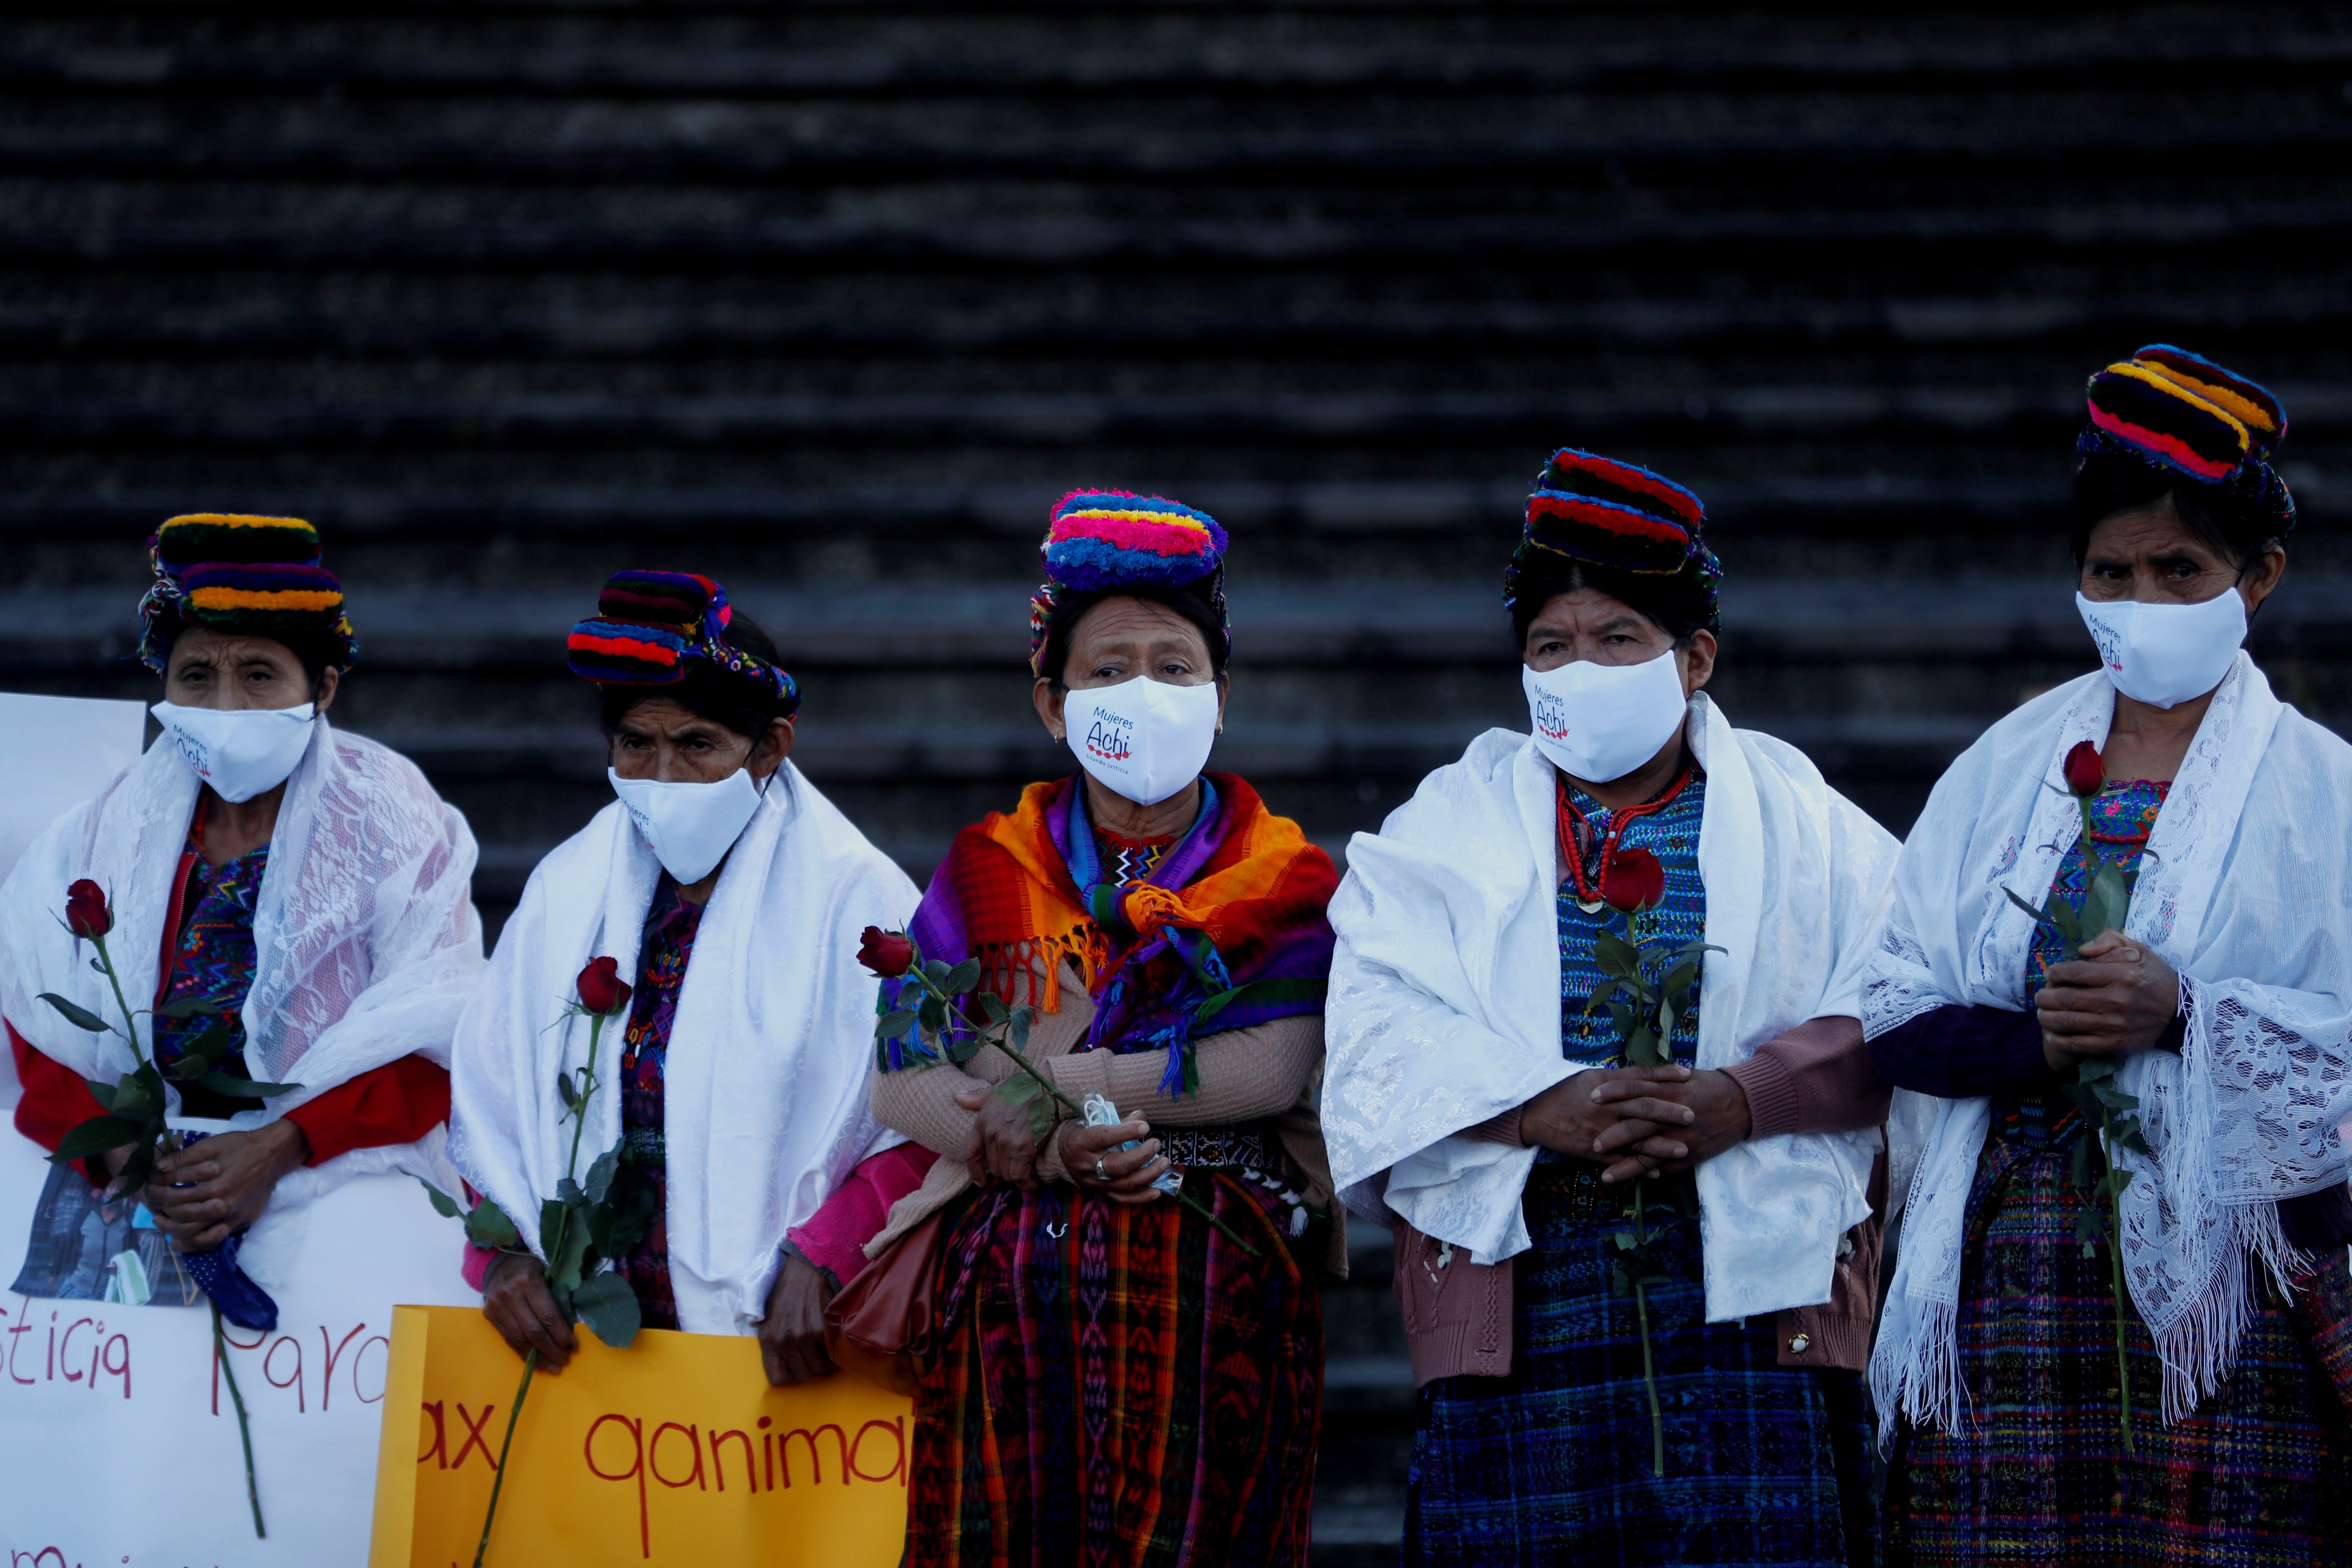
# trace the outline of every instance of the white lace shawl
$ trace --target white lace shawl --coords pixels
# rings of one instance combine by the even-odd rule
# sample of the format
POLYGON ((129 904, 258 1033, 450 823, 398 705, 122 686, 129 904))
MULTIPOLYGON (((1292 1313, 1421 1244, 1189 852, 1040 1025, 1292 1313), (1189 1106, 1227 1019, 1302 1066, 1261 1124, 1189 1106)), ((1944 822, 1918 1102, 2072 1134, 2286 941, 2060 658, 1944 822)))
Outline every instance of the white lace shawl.
MULTIPOLYGON (((1557 856, 1554 770, 1527 735, 1496 729, 1475 741, 1460 762, 1435 771, 1375 835, 1356 835, 1330 914, 1338 937, 1327 1016, 1328 1053, 1321 1110, 1335 1184, 1352 1210, 1384 1222, 1383 1206, 1487 1264, 1530 1245, 1519 1200, 1536 1152, 1461 1135, 1589 1065, 1562 1058, 1556 915, 1557 856)), ((1688 734, 1707 777, 1698 860, 1707 896, 1706 939, 1728 952, 1706 955, 1697 1063, 1716 1069, 1745 1058, 1763 1041, 1815 1016, 1853 1015, 1896 850, 1893 837, 1827 785, 1803 753, 1767 736, 1736 730, 1703 695, 1693 700, 1688 734)), ((1698 1168, 1707 1319, 1720 1321, 1829 1300, 1840 1237, 1869 1214, 1865 1187, 1881 1136, 1874 1131, 1827 1135, 1790 1135, 1741 1144, 1698 1168)))
MULTIPOLYGON (((469 897, 478 848, 462 816, 440 799, 415 764, 377 742, 334 731, 322 716, 284 795, 255 912, 256 974, 243 1008, 246 1074, 258 1080, 298 1082, 301 1088, 231 1119, 232 1128, 257 1127, 362 1073, 414 1053, 446 1065, 458 1013, 483 969, 481 926, 469 897)), ((103 977, 92 970, 93 946, 70 937, 60 921, 68 883, 87 876, 109 892, 116 921, 107 943, 132 1006, 144 1007, 156 996, 171 895, 201 784, 168 739, 152 746, 93 800, 59 818, 29 847, 0 892, 0 1013, 34 1047, 85 1077, 111 1079, 135 1065, 121 1037, 75 1028, 37 996, 55 992, 112 1021, 120 1010, 103 977)), ((354 1151, 282 1179, 249 1242, 268 1247, 270 1225, 348 1177, 396 1170, 439 1174, 442 1128, 415 1144, 354 1151)))
MULTIPOLYGON (((787 1227, 805 1221, 862 1158, 904 1140, 880 1128, 867 1106, 876 981, 855 960, 863 926, 903 929, 919 897, 911 881, 788 763, 730 851, 700 921, 671 1028, 664 1070, 667 1254, 681 1323, 688 1331, 740 1335, 762 1315, 787 1227)), ((459 1025, 453 1071, 452 1157, 474 1187, 499 1205, 535 1247, 540 1207, 564 1173, 573 1130, 553 1088, 559 1071, 587 1062, 590 1020, 561 1016, 588 960, 610 955, 635 984, 643 931, 661 867, 617 801, 541 862, 498 943, 487 979, 459 1025)), ((619 1141, 621 1023, 605 1026, 581 1166, 619 1141)))
MULTIPOLYGON (((2352 844, 2343 804, 2352 797, 2352 747, 2282 704, 2242 651, 2218 691, 2160 811, 2138 878, 2126 930, 2189 979, 2193 1005, 2182 1052, 2134 1052, 2121 1072, 2123 1086, 2137 1097, 2153 1160, 2121 1154, 2137 1177, 2123 1194, 2125 1277, 2164 1362, 2163 1417, 2177 1421, 2227 1378, 2251 1309, 2248 1258, 2259 1257, 2284 1286, 2294 1264, 2277 1225, 2276 1200, 2345 1182, 2348 1159, 2336 1130, 2352 1113, 2352 844)), ((2024 1010, 2032 921, 2001 893, 2006 887, 2038 907, 2080 831, 2076 805, 2056 784, 2064 753, 2082 740, 2104 745, 2114 709, 2111 686, 2095 672, 2034 700, 1993 726, 1937 783, 1900 859, 1895 906, 1869 974, 1863 1018, 1872 1037, 1948 1003, 2024 1010)), ((1871 1369, 1879 1411, 1950 1426, 1964 1409, 1954 1342, 1967 1199, 1991 1119, 1989 1100, 1945 1100, 1914 1181, 1899 1260, 1871 1369)))

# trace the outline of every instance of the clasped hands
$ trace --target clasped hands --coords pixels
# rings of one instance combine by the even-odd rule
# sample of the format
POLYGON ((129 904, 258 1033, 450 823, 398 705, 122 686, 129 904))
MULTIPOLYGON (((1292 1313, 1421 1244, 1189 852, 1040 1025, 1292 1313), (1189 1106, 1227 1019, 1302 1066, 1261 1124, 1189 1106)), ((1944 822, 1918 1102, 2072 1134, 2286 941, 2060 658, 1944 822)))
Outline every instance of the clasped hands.
MULTIPOLYGON (((1057 1140, 1060 1157, 1071 1182, 1124 1205, 1139 1205, 1158 1200, 1162 1194, 1150 1184, 1170 1168, 1146 1121, 1132 1115, 1118 1125, 1094 1128, 1075 1121, 1061 1121, 1048 1135, 1057 1140), (1137 1141, 1138 1148, 1122 1152, 1119 1145, 1137 1141)), ((1030 1131, 1026 1111, 998 1100, 989 1086, 976 1085, 956 1094, 957 1104, 977 1113, 967 1146, 966 1163, 976 1186, 1004 1181, 1029 1192, 1038 1186, 1035 1172, 1040 1145, 1030 1131)))
MULTIPOLYGON (((310 1147, 299 1125, 281 1118, 250 1131, 222 1132, 158 1159, 142 1197, 160 1230, 182 1253, 208 1251, 259 1221, 278 1182, 308 1161, 310 1147)), ((110 1175, 119 1176, 132 1152, 126 1147, 107 1152, 104 1163, 110 1175)))
POLYGON ((1605 1165, 1601 1180, 1610 1184, 1689 1170, 1747 1139, 1752 1123, 1746 1093, 1728 1073, 1667 1065, 1586 1069, 1547 1089, 1528 1103, 1521 1111, 1520 1131, 1524 1142, 1605 1165))
POLYGON ((2177 1015, 2180 1005, 2180 976, 2168 963, 2139 942, 2110 930, 2082 944, 2077 960, 2053 964, 2034 1003, 2045 1059, 2053 1072, 2068 1072, 2085 1057, 2116 1055, 2152 1047, 2177 1015))

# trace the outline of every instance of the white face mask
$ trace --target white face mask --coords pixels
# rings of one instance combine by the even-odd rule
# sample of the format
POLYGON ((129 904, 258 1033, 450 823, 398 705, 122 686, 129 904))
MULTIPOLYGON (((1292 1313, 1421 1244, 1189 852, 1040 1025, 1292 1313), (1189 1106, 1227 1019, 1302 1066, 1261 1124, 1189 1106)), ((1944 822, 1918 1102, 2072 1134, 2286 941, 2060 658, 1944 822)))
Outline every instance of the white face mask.
POLYGON ((1671 649, 1640 664, 1614 667, 1579 659, 1542 672, 1523 665, 1523 683, 1538 747, 1560 769, 1578 780, 1602 784, 1629 773, 1653 759, 1683 723, 1688 708, 1677 663, 1671 649))
POLYGON ((721 862, 759 807, 763 793, 745 767, 717 782, 704 783, 625 779, 608 766, 608 780, 636 827, 669 875, 680 884, 693 884, 709 876, 721 862))
POLYGON ((1106 787, 1138 805, 1149 806, 1176 795, 1198 777, 1213 744, 1218 721, 1218 687, 1214 681, 1179 687, 1139 676, 1115 686, 1068 690, 1064 704, 1067 742, 1087 772, 1106 787))
POLYGON ((299 763, 311 740, 315 703, 306 703, 285 710, 216 710, 159 702, 150 709, 197 774, 226 802, 241 804, 284 783, 299 763))
POLYGON ((2111 685, 2124 695, 2165 710, 2212 691, 2226 676, 2249 628, 2242 596, 2232 586, 2205 603, 2184 605, 2127 601, 2095 602, 2077 593, 2077 607, 2096 645, 2111 685))

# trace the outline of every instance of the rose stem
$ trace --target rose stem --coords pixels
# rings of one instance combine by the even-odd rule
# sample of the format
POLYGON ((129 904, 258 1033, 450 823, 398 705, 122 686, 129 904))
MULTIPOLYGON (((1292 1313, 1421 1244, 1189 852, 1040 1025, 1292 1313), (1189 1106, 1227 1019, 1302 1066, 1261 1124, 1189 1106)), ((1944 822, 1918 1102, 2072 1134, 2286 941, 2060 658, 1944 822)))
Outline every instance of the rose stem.
MULTIPOLYGON (((1646 1280, 1636 1280, 1634 1289, 1641 1336, 1645 1384, 1653 1424, 1653 1453, 1654 1477, 1664 1478, 1664 1458, 1662 1413, 1654 1380, 1653 1355, 1646 1310, 1646 1280)), ((1634 1184, 1635 1230, 1638 1257, 1646 1264, 1646 1236, 1644 1180, 1637 1177, 1634 1184)))
MULTIPOLYGON (((479 1568, 486 1553, 503 1483, 509 1448, 541 1354, 534 1345, 526 1355, 524 1371, 502 1442, 492 1489, 474 1566, 479 1568)), ((592 1013, 591 1043, 586 1082, 574 1112, 575 1132, 567 1164, 567 1174, 576 1181, 577 1156, 584 1130, 586 1101, 593 1092, 601 1030, 609 1015, 592 1013)), ((559 1213, 551 1237, 546 1238, 548 1254, 551 1258, 562 1249, 571 1211, 568 1206, 559 1213)))
POLYGON ((247 1412, 229 1361, 220 1310, 216 1302, 211 1303, 216 1358, 227 1383, 238 1421, 243 1447, 249 1500, 257 1538, 267 1539, 257 1492, 257 1484, 247 1412))
POLYGON ((534 1345, 526 1355, 523 1374, 502 1441, 485 1521, 473 1568, 482 1568, 506 1472, 508 1456, 517 1423, 540 1358, 539 1349, 534 1345))
MULTIPOLYGON (((1071 1113, 1074 1119, 1083 1119, 1083 1110, 1008 1043, 982 1030, 982 1038, 1009 1058, 1016 1067, 1071 1113)), ((1181 1191, 1171 1194, 1179 1204, 1194 1211, 1253 1259, 1261 1256, 1246 1239, 1210 1210, 1181 1191)), ((928 992, 951 1009, 955 1001, 919 969, 909 970, 928 992)))
POLYGON ((102 935, 90 938, 97 949, 100 964, 125 1019, 128 1043, 131 1046, 135 1059, 142 1066, 147 1065, 147 1058, 141 1048, 136 1031, 135 1017, 121 989, 102 935))

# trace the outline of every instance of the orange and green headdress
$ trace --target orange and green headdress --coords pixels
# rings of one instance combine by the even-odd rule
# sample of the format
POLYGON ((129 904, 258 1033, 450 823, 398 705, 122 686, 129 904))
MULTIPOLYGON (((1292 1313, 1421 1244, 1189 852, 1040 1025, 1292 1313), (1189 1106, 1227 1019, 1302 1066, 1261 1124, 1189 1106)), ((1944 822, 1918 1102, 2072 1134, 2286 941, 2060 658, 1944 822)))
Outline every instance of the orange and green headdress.
POLYGON ((184 624, 279 637, 300 633, 306 645, 326 647, 330 667, 347 669, 357 651, 338 577, 323 565, 317 529, 301 519, 199 512, 166 521, 149 542, 154 581, 142 601, 142 660, 160 674, 166 667, 172 639, 184 624))

